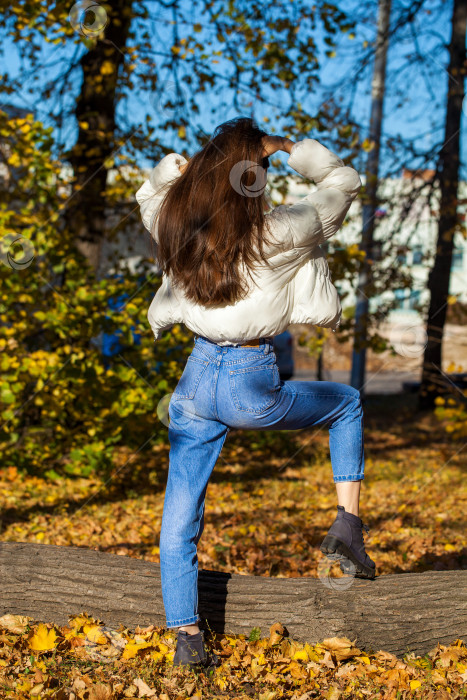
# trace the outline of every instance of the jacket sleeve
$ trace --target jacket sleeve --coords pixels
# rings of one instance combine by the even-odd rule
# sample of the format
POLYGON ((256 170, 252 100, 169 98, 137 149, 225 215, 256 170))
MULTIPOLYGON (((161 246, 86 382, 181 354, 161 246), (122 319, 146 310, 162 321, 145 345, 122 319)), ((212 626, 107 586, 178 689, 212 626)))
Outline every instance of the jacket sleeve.
POLYGON ((147 313, 147 317, 156 341, 160 339, 163 332, 171 328, 174 324, 183 322, 180 313, 180 309, 167 276, 163 273, 161 285, 154 296, 147 313))
POLYGON ((289 229, 294 247, 312 248, 327 240, 338 231, 341 226, 353 200, 356 198, 362 183, 356 170, 348 166, 335 154, 315 139, 305 139, 295 143, 286 163, 300 174, 314 181, 317 189, 295 204, 285 208, 289 225, 289 229))
POLYGON ((140 207, 140 211, 143 223, 146 228, 151 234, 158 244, 156 218, 162 201, 170 186, 181 174, 178 167, 188 161, 185 157, 176 153, 170 153, 163 158, 152 170, 148 178, 136 193, 135 197, 140 207))

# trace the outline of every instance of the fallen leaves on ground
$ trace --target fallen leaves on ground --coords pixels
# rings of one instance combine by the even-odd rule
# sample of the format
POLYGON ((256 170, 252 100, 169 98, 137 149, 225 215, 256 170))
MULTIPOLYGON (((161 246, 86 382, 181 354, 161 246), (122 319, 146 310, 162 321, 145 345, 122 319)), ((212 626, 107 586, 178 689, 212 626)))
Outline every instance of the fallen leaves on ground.
MULTIPOLYGON (((302 644, 284 637, 284 629, 278 621, 264 638, 225 635, 213 641, 223 663, 212 678, 172 668, 176 635, 162 628, 113 629, 83 613, 63 628, 11 614, 0 619, 0 698, 78 700, 149 697, 171 700, 186 698, 232 698, 249 696, 263 700, 292 700, 370 698, 387 700, 417 697, 429 700, 465 698, 467 658, 464 642, 457 640, 422 657, 409 655, 400 661, 384 650, 373 654, 357 649, 349 639, 322 640, 320 644, 302 644)), ((264 576, 316 576, 321 557, 319 546, 335 515, 336 499, 329 456, 327 431, 308 430, 287 432, 283 439, 259 440, 256 432, 236 431, 229 434, 207 489, 204 533, 198 546, 199 568, 264 576)), ((362 517, 371 527, 366 539, 368 553, 376 560, 379 574, 465 567, 467 543, 465 521, 466 506, 465 459, 461 445, 449 440, 434 415, 417 415, 406 397, 367 401, 365 411, 366 463, 362 494, 362 517)), ((23 473, 13 466, 0 468, 0 540, 79 546, 159 562, 159 538, 169 454, 169 444, 159 444, 131 461, 131 487, 119 495, 99 479, 65 478, 52 481, 23 473)), ((130 458, 122 448, 116 469, 130 458)))
POLYGON ((52 698, 59 700, 116 700, 127 698, 158 698, 162 700, 232 698, 249 696, 264 700, 287 698, 291 700, 365 698, 388 700, 403 698, 421 698, 428 700, 464 698, 467 675, 467 648, 461 640, 454 640, 450 646, 439 645, 423 657, 407 654, 402 660, 383 650, 372 653, 360 650, 351 639, 329 638, 315 644, 301 643, 289 638, 286 630, 279 622, 270 627, 268 636, 261 637, 255 627, 250 635, 214 635, 208 644, 219 656, 221 664, 211 673, 172 666, 176 643, 176 632, 152 625, 132 631, 122 626, 114 630, 83 612, 61 627, 14 615, 0 617, 0 697, 18 700, 52 698))
MULTIPOLYGON (((290 577, 317 576, 322 556, 318 547, 336 515, 336 498, 329 455, 327 430, 284 431, 267 441, 258 439, 258 432, 234 431, 228 436, 207 488, 204 531, 198 546, 199 567, 243 574, 290 577)), ((464 474, 466 458, 462 446, 449 438, 433 414, 416 415, 408 397, 392 397, 388 400, 369 399, 365 409, 365 479, 362 485, 361 513, 371 532, 364 536, 369 554, 375 560, 379 574, 463 568, 467 562, 467 487, 464 474)), ((0 540, 79 546, 159 562, 159 539, 170 445, 161 444, 131 460, 133 485, 119 495, 110 493, 105 484, 96 479, 64 478, 53 482, 6 467, 0 469, 0 540), (144 482, 148 473, 156 474, 155 483, 144 482)), ((123 450, 119 458, 123 464, 130 458, 123 450)), ((341 576, 337 565, 334 575, 341 576)))

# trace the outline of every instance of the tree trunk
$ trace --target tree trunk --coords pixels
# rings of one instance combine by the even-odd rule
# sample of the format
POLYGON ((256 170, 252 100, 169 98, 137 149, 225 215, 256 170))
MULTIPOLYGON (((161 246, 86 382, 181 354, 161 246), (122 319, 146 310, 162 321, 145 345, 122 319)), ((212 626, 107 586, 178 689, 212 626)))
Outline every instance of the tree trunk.
MULTIPOLYGON (((269 578, 199 570, 199 611, 206 625, 218 633, 248 634, 256 625, 266 637, 271 625, 278 622, 285 626, 291 638, 304 642, 315 643, 328 637, 345 636, 367 651, 385 650, 400 656, 409 650, 422 655, 440 643, 448 644, 458 638, 467 639, 467 570, 381 576, 374 581, 346 578, 321 580, 316 578, 269 578)), ((108 626, 165 625, 166 621, 161 592, 159 564, 76 547, 6 542, 0 544, 0 616, 7 613, 27 615, 37 620, 65 624, 69 616, 84 612, 99 618, 108 626)))
MULTIPOLYGON (((108 16, 98 17, 96 23, 108 21, 103 38, 97 38, 93 47, 83 55, 80 62, 83 74, 81 90, 76 103, 75 115, 78 123, 78 139, 68 155, 74 174, 73 192, 66 210, 67 227, 73 231, 77 249, 85 256, 92 267, 98 272, 102 245, 105 235, 105 216, 107 173, 111 165, 108 161, 115 147, 115 113, 117 98, 117 84, 119 70, 124 61, 124 53, 132 19, 132 0, 115 0, 110 8, 107 4, 108 16)), ((92 36, 86 28, 86 18, 84 18, 83 31, 92 36)))
POLYGON ((356 301, 354 339, 350 384, 359 391, 363 399, 364 394, 366 367, 366 348, 368 336, 369 289, 371 282, 371 266, 374 256, 373 249, 374 243, 373 239, 375 226, 375 213, 377 206, 377 195, 379 171, 379 166, 386 74, 386 64, 391 7, 391 0, 379 0, 378 28, 372 86, 372 98, 369 137, 374 147, 369 151, 366 170, 365 192, 362 213, 362 237, 360 246, 366 256, 360 265, 358 284, 356 292, 356 301))
POLYGON ((445 382, 442 372, 442 344, 448 300, 454 240, 454 234, 459 225, 457 210, 457 201, 459 173, 460 130, 464 92, 464 79, 467 72, 466 48, 467 3, 463 0, 454 0, 452 23, 452 34, 449 49, 450 58, 448 70, 448 91, 444 143, 440 153, 440 172, 439 176, 441 197, 435 260, 428 281, 430 300, 427 323, 427 332, 428 340, 424 355, 422 377, 419 395, 419 406, 423 409, 433 407, 440 388, 445 382))

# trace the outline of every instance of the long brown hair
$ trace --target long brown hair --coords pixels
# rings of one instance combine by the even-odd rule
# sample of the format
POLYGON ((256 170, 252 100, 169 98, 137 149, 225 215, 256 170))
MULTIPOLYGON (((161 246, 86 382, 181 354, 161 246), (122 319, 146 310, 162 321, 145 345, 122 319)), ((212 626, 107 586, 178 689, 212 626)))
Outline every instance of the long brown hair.
POLYGON ((170 277, 173 284, 182 287, 184 296, 194 302, 206 306, 235 303, 249 292, 240 273, 240 264, 244 263, 247 273, 260 259, 267 263, 263 252, 264 234, 266 226, 265 211, 268 207, 264 191, 269 160, 263 157, 262 139, 266 134, 251 118, 239 117, 219 125, 206 145, 191 158, 185 171, 174 180, 163 200, 154 224, 157 228, 158 241, 157 260, 163 271, 170 277))

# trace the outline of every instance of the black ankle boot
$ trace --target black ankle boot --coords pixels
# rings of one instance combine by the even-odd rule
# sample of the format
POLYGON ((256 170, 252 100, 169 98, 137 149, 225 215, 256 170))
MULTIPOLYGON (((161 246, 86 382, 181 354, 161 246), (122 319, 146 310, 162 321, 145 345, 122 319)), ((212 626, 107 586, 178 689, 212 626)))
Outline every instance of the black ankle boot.
POLYGON ((173 661, 173 666, 203 667, 207 670, 212 670, 219 664, 219 660, 216 654, 209 654, 204 643, 204 630, 201 630, 197 633, 192 635, 183 630, 178 630, 176 650, 173 661))
POLYGON ((345 511, 344 506, 337 506, 338 513, 335 520, 321 544, 320 549, 328 558, 340 561, 340 567, 344 573, 348 573, 360 578, 375 579, 375 564, 365 552, 362 529, 368 532, 368 528, 359 517, 345 511))

